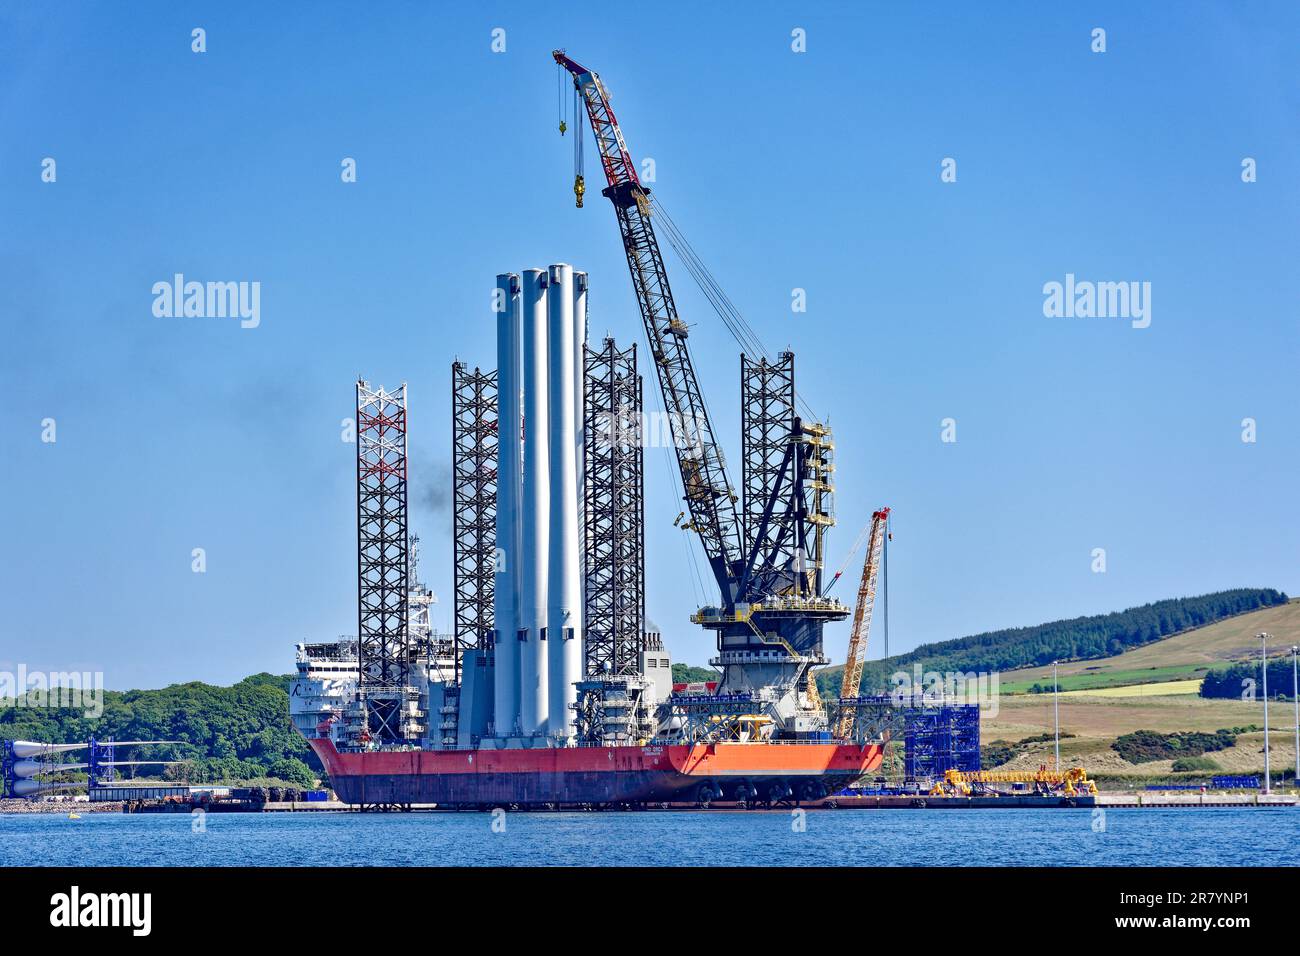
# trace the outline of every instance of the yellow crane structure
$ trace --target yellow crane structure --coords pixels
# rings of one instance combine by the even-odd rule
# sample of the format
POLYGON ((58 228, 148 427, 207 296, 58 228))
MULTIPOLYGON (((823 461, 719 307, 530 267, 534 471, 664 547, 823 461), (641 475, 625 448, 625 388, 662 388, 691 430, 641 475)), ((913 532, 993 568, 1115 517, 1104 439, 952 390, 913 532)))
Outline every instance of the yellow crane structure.
MULTIPOLYGON (((846 662, 841 680, 840 699, 857 698, 864 667, 878 575, 888 531, 889 507, 884 507, 873 513, 864 566, 856 603, 846 662)), ((847 739, 852 729, 854 712, 849 708, 842 708, 834 734, 841 739, 847 739)))
POLYGON ((1034 783, 1036 790, 1060 792, 1067 796, 1075 796, 1081 793, 1094 795, 1098 792, 1095 783, 1088 778, 1083 767, 1075 767, 1062 771, 1048 770, 1044 764, 1036 771, 970 771, 948 770, 941 781, 937 782, 930 792, 933 796, 956 795, 971 795, 973 784, 982 785, 993 783, 1034 783))

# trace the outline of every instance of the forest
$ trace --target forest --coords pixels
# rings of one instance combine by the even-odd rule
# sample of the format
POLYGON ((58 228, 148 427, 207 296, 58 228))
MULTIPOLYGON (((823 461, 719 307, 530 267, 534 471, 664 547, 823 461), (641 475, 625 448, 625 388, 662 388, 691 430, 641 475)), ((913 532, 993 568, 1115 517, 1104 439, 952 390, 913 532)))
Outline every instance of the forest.
MULTIPOLYGON (((119 760, 153 758, 186 761, 168 768, 162 776, 198 783, 231 783, 271 778, 310 788, 321 772, 320 764, 289 721, 288 677, 261 673, 224 688, 195 681, 154 690, 104 691, 104 713, 97 719, 87 718, 81 710, 0 704, 0 738, 70 743, 97 740, 175 740, 181 743, 138 748, 120 747, 114 756, 119 760)), ((139 767, 139 776, 158 777, 157 767, 139 767)), ((124 777, 134 768, 122 768, 124 777)))

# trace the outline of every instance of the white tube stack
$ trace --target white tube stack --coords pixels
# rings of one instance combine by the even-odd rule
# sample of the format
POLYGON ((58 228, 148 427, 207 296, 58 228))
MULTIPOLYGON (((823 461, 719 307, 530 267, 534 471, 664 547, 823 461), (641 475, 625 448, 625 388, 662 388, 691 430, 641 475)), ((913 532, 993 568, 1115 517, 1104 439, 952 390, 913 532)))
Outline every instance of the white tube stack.
POLYGON ((548 736, 561 745, 573 737, 576 684, 583 677, 584 645, 582 552, 583 506, 582 473, 587 277, 563 263, 526 271, 520 276, 507 273, 497 277, 499 455, 496 530, 500 558, 495 581, 494 612, 497 633, 495 683, 493 698, 495 735, 499 738, 548 736))
POLYGON ((520 658, 519 708, 521 732, 526 735, 546 734, 549 703, 547 645, 548 564, 550 520, 547 305, 547 272, 530 268, 523 273, 523 346, 522 363, 524 436, 521 511, 521 558, 518 569, 520 594, 518 630, 520 658))
MULTIPOLYGON (((574 349, 575 361, 574 410, 576 426, 576 445, 575 454, 577 478, 579 577, 579 606, 585 610, 580 635, 585 634, 586 582, 585 499, 586 492, 584 459, 585 437, 585 355, 587 336, 587 301, 588 273, 574 271, 574 324, 575 332, 574 349)), ((585 676, 585 640, 574 651, 579 680, 585 676)))
MULTIPOLYGON (((574 326, 574 409, 577 445, 576 454, 578 486, 578 501, 585 502, 585 489, 583 459, 585 436, 585 346, 587 339, 587 298, 588 278, 587 273, 574 271, 574 308, 573 312, 574 326)), ((580 526, 580 554, 586 550, 580 526)), ((584 571, 586 566, 580 562, 584 571)), ((585 585, 585 573, 582 579, 585 585)))
POLYGON ((578 357, 574 302, 574 274, 570 265, 551 265, 547 292, 549 367, 548 402, 551 415, 549 443, 550 489, 547 622, 548 626, 549 696, 548 733, 555 738, 571 738, 575 714, 569 705, 576 701, 575 682, 580 679, 582 635, 578 482, 578 427, 575 418, 578 357))
POLYGON ((497 737, 515 734, 519 725, 519 688, 520 644, 517 633, 519 626, 519 569, 522 565, 519 514, 521 487, 520 333, 521 327, 519 275, 508 273, 497 276, 497 290, 494 306, 497 316, 498 392, 498 467, 496 529, 497 555, 493 607, 496 642, 495 649, 494 720, 497 737))

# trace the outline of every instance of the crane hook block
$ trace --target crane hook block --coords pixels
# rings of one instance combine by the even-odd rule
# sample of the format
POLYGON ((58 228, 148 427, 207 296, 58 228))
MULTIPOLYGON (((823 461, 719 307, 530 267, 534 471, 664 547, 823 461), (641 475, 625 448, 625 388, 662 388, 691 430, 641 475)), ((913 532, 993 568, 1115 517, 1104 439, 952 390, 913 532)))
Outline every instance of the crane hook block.
POLYGON ((583 208, 583 199, 585 192, 584 176, 580 175, 576 175, 574 185, 574 191, 576 202, 576 208, 583 208))
POLYGON ((565 121, 561 120, 559 124, 559 131, 563 137, 567 130, 567 125, 565 121))

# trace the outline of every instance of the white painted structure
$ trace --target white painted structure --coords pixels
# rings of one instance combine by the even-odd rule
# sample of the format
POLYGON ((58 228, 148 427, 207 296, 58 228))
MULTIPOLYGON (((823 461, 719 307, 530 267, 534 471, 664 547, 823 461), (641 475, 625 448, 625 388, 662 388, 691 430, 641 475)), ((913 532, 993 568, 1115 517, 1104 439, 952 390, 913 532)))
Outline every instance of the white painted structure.
POLYGON ((549 429, 549 521, 547 631, 549 682, 548 733, 554 738, 567 738, 573 735, 574 713, 570 706, 576 701, 575 683, 581 678, 582 646, 582 617, 578 472, 580 464, 579 424, 575 417, 580 402, 575 393, 580 381, 581 357, 575 313, 574 272, 568 264, 550 266, 547 294, 549 365, 548 398, 550 414, 549 429))
POLYGON ((498 405, 498 466, 496 528, 497 566, 494 585, 493 621, 496 634, 493 707, 495 731, 499 737, 517 733, 520 715, 520 697, 519 586, 518 570, 521 556, 520 525, 518 518, 521 489, 521 464, 522 442, 520 397, 521 389, 521 293, 519 275, 508 273, 497 276, 497 291, 493 306, 497 309, 498 405))
POLYGON ((550 491, 547 299, 548 273, 532 268, 522 274, 522 368, 524 436, 522 490, 519 509, 521 550, 517 571, 519 582, 519 707, 521 732, 525 735, 546 734, 549 710, 547 644, 548 574, 550 491))

